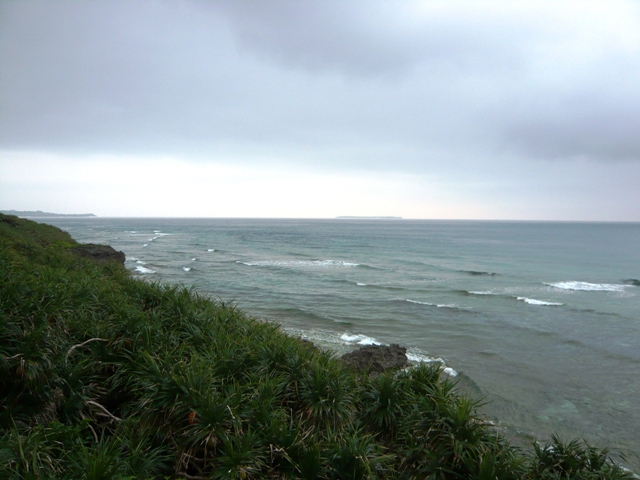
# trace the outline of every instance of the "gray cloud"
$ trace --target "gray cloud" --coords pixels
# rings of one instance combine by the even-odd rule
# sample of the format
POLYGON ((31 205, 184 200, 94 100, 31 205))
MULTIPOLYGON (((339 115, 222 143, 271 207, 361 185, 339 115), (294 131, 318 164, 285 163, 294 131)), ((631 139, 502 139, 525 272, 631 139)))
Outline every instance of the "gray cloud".
POLYGON ((627 13, 619 35, 603 26, 590 34, 591 25, 570 24, 551 4, 518 9, 506 3, 407 2, 30 2, 4 1, 0 7, 0 148, 73 152, 185 154, 205 158, 218 154, 295 158, 330 166, 347 164, 418 172, 479 157, 485 162, 521 159, 556 159, 580 157, 601 161, 640 160, 640 38, 624 33, 634 24, 640 32, 640 14, 634 2, 617 2, 627 13))

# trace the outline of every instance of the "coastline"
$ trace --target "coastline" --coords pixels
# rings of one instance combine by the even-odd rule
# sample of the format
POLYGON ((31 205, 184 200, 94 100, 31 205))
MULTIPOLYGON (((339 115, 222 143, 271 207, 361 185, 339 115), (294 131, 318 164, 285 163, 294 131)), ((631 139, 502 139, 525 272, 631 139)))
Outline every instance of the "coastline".
MULTIPOLYGON (((274 378, 289 379, 274 391, 271 417, 286 414, 282 406, 301 408, 301 428, 313 428, 314 443, 297 446, 303 450, 322 444, 320 456, 330 463, 319 462, 327 475, 332 471, 331 454, 349 446, 348 437, 363 449, 365 461, 355 462, 365 475, 386 475, 409 467, 403 463, 387 464, 379 449, 398 449, 408 440, 419 438, 424 440, 419 454, 437 451, 439 443, 425 435, 405 411, 417 414, 416 408, 429 408, 429 416, 437 415, 428 429, 455 436, 447 419, 447 408, 453 407, 466 409, 466 425, 478 433, 476 448, 494 455, 494 469, 516 468, 511 460, 515 454, 496 434, 476 412, 473 401, 456 393, 439 368, 424 366, 415 370, 380 376, 363 375, 352 385, 353 374, 345 373, 326 352, 312 351, 294 338, 284 335, 273 325, 251 319, 235 308, 202 297, 193 291, 134 279, 116 262, 99 263, 79 258, 69 252, 76 245, 69 235, 51 227, 35 227, 31 221, 27 226, 38 233, 11 231, 12 237, 3 237, 4 252, 3 263, 5 269, 10 262, 14 277, 3 276, 3 291, 17 291, 25 285, 38 289, 50 300, 46 303, 16 303, 15 307, 40 312, 36 317, 15 317, 15 322, 32 321, 42 322, 43 342, 53 342, 47 351, 58 352, 50 358, 53 368, 39 361, 46 350, 37 351, 32 364, 18 342, 5 343, 3 368, 10 368, 20 381, 11 388, 30 388, 29 378, 49 378, 52 384, 42 386, 41 393, 47 399, 38 407, 47 414, 28 415, 15 404, 9 411, 31 430, 46 418, 53 419, 73 429, 79 428, 68 423, 77 415, 88 415, 93 429, 106 435, 116 451, 117 435, 134 435, 125 428, 127 422, 139 421, 129 408, 141 402, 146 406, 143 415, 152 424, 167 415, 169 423, 163 424, 168 441, 184 429, 196 435, 208 411, 205 407, 209 393, 201 392, 202 397, 193 398, 188 389, 181 394, 180 382, 193 382, 198 374, 210 379, 221 389, 214 397, 225 401, 222 410, 224 419, 220 425, 228 434, 216 434, 213 448, 221 454, 245 441, 238 437, 236 428, 242 425, 243 431, 269 431, 283 427, 262 425, 258 418, 262 401, 251 405, 256 391, 262 391, 274 378), (69 367, 78 368, 93 361, 98 362, 96 371, 90 371, 84 388, 92 386, 91 375, 103 376, 103 384, 110 385, 124 374, 137 387, 130 391, 125 384, 118 384, 120 402, 98 391, 77 392, 84 402, 74 407, 70 403, 72 392, 55 386, 58 377, 64 386, 69 367), (203 356, 203 345, 208 344, 212 350, 222 348, 216 335, 230 335, 229 328, 240 333, 217 354, 216 369, 203 356), (381 394, 393 383, 405 386, 396 391, 397 408, 382 412, 376 406, 381 394), (164 390, 158 389, 166 380, 176 388, 177 400, 165 405, 158 404, 164 390), (418 387, 416 375, 431 377, 429 394, 414 396, 409 392, 418 387), (441 391, 444 410, 436 409, 424 399, 433 397, 435 391, 441 391), (100 366, 105 362, 116 367, 120 363, 127 367, 115 377, 100 366), (231 383, 210 377, 219 368, 227 369, 231 383), (331 424, 334 429, 348 427, 339 437, 325 435, 323 428, 331 424), (316 383, 326 377, 318 376, 325 369, 330 375, 329 390, 316 383), (301 356, 308 359, 294 373, 290 360, 301 356), (257 409, 240 414, 240 399, 257 409), (150 386, 160 397, 136 398, 142 392, 148 392, 150 386), (334 405, 341 398, 338 409, 325 407, 325 401, 331 398, 334 405), (50 273, 44 279, 36 273, 44 268, 50 273), (246 385, 237 391, 226 391, 233 385, 246 385), (23 370, 21 358, 34 370, 23 370), (291 393, 283 396, 277 392, 280 387, 291 393), (187 351, 189 360, 186 364, 181 358, 187 351), (233 431, 238 443, 228 439, 233 431), (492 450, 488 442, 501 448, 497 451, 492 450), (157 328, 146 330, 153 322, 157 322, 157 328), (96 316, 93 312, 106 312, 106 316, 96 316), (169 356, 163 360, 159 355, 165 351, 169 356), (250 371, 252 380, 245 384, 250 371), (25 250, 23 245, 33 245, 25 250)), ((236 465, 237 472, 259 476, 294 459, 279 458, 277 465, 266 463, 262 448, 251 445, 253 463, 236 465)), ((454 462, 447 467, 469 472, 474 463, 465 464, 456 454, 450 458, 442 451, 442 457, 454 462)), ((213 471, 220 466, 215 458, 208 458, 206 449, 196 453, 213 471)), ((91 428, 85 428, 81 442, 87 446, 98 440, 91 432, 91 428)), ((21 223, 1 217, 3 228, 21 223)), ((4 298, 3 302, 22 302, 20 295, 4 298)), ((186 465, 191 473, 178 471, 187 474, 197 474, 198 464, 186 465)), ((437 468, 424 462, 422 467, 414 465, 410 468, 437 468)), ((252 439, 259 444, 265 440, 256 434, 252 439)), ((9 468, 19 468, 17 459, 9 468)))

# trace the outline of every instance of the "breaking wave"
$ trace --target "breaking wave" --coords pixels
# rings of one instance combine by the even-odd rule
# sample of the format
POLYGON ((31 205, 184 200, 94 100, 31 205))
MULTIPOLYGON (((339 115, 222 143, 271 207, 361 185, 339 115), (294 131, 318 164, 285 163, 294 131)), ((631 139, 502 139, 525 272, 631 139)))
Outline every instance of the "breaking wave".
POLYGON ((236 261, 236 263, 243 264, 249 266, 270 267, 293 268, 317 268, 340 267, 355 267, 360 266, 360 264, 335 260, 270 260, 268 261, 258 261, 250 262, 236 261))
POLYGON ((585 282, 573 281, 565 281, 567 282, 545 283, 545 285, 564 290, 585 291, 603 291, 620 292, 624 291, 626 285, 610 284, 598 284, 585 282))
POLYGON ((519 300, 532 305, 549 306, 560 306, 564 305, 564 303, 552 302, 533 299, 525 297, 516 297, 518 301, 519 300))
POLYGON ((142 274, 152 274, 157 273, 156 271, 146 267, 139 265, 134 269, 138 272, 142 274))

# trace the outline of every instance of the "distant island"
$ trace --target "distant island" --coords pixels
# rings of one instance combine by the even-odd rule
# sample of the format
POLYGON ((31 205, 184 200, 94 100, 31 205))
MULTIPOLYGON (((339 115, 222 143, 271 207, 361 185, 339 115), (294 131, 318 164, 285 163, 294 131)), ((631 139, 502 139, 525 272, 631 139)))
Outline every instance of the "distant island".
POLYGON ((5 210, 0 210, 0 213, 8 215, 12 215, 25 218, 36 218, 59 217, 96 217, 96 215, 91 213, 81 214, 62 214, 38 211, 27 211, 5 210))
POLYGON ((391 216, 339 216, 335 218, 338 219, 358 219, 379 220, 401 220, 402 218, 403 217, 391 216))

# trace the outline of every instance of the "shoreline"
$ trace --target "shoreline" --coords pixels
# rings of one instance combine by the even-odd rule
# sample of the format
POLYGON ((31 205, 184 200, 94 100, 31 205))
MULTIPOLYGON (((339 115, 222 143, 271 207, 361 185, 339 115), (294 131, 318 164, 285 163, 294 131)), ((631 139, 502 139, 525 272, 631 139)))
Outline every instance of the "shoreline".
MULTIPOLYGON (((269 323, 255 323, 256 321, 248 318, 240 311, 234 307, 228 307, 221 303, 212 302, 211 300, 205 299, 193 291, 184 290, 179 287, 175 287, 167 285, 154 285, 144 281, 136 280, 128 273, 124 276, 111 266, 114 263, 107 261, 103 264, 93 262, 89 260, 73 260, 72 258, 67 256, 66 250, 70 250, 69 245, 73 246, 74 241, 65 233, 60 231, 55 232, 37 227, 43 232, 46 230, 46 235, 53 235, 55 238, 55 242, 51 243, 52 246, 56 242, 60 242, 61 247, 51 247, 49 255, 53 254, 57 260, 54 267, 46 267, 49 268, 55 268, 55 271, 59 271, 61 276, 61 283, 56 283, 56 290, 48 290, 49 294, 56 298, 73 300, 78 295, 82 295, 76 299, 81 302, 76 305, 85 309, 90 297, 85 297, 86 293, 82 293, 83 289, 77 289, 74 278, 80 279, 87 275, 92 275, 83 282, 91 282, 95 283, 95 295, 99 295, 95 298, 102 302, 100 309, 108 308, 109 309, 115 309, 114 312, 122 312, 117 315, 125 315, 124 318, 133 318, 140 314, 140 322, 144 318, 144 322, 154 321, 162 321, 164 326, 163 329, 169 329, 167 334, 171 336, 165 338, 167 341, 171 339, 172 332, 178 333, 180 331, 175 329, 183 324, 185 320, 180 319, 189 319, 187 325, 194 325, 188 328, 195 328, 197 324, 192 322, 206 322, 207 328, 203 329, 202 326, 198 327, 200 333, 195 337, 191 334, 184 336, 184 340, 191 350, 191 356, 195 355, 194 359, 201 355, 201 352, 197 342, 201 342, 204 337, 207 341, 217 342, 218 340, 214 337, 209 338, 208 328, 210 328, 220 332, 228 332, 230 328, 234 329, 237 328, 235 321, 239 322, 237 326, 244 325, 241 330, 246 332, 252 336, 257 334, 264 335, 268 332, 273 332, 269 334, 275 343, 260 343, 264 340, 258 341, 257 337, 253 340, 244 338, 244 336, 238 337, 236 341, 241 342, 237 345, 246 345, 241 348, 246 348, 246 352, 239 356, 235 354, 231 357, 223 355, 219 357, 221 362, 226 365, 226 358, 233 358, 236 365, 235 367, 233 363, 228 365, 231 368, 237 368, 247 362, 246 365, 248 366, 259 358, 264 354, 266 355, 270 349, 279 348, 280 342, 284 342, 283 347, 284 349, 284 344, 291 345, 291 346, 285 348, 292 348, 291 353, 297 352, 294 355, 307 355, 306 350, 298 350, 299 347, 297 346, 300 342, 287 335, 283 336, 283 333, 276 333, 276 331, 280 331, 280 329, 272 330, 274 327, 269 323), (123 310, 121 305, 119 308, 116 304, 111 304, 109 298, 114 295, 108 292, 113 292, 123 289, 121 288, 130 289, 136 295, 119 297, 119 302, 123 305, 131 305, 125 310, 123 310), (221 313, 215 313, 215 317, 211 317, 208 321, 206 316, 202 316, 199 314, 192 317, 190 313, 186 318, 185 313, 199 309, 199 308, 212 309, 210 313, 219 312, 226 312, 223 317, 220 317, 221 313), (228 318, 224 316, 228 316, 229 320, 223 320, 226 322, 231 322, 225 324, 224 330, 218 330, 219 328, 213 318, 228 318), (73 265, 78 265, 78 261, 84 262, 89 261, 90 263, 79 269, 76 267, 69 269, 67 269, 73 265), (180 309, 181 315, 176 318, 175 307, 171 305, 181 305, 180 309), (156 316, 162 312, 162 316, 154 320, 154 316, 148 316, 155 311, 156 316), (160 308, 160 305, 164 305, 161 310, 148 310, 149 308, 156 309, 160 308), (159 300, 154 300, 150 303, 147 302, 156 297, 159 300), (157 301, 162 302, 155 307, 157 301), (132 317, 133 312, 139 312, 132 317), (216 310, 222 308, 225 310, 216 310), (266 350, 261 350, 262 348, 266 348, 266 350), (253 329, 257 327, 257 331, 253 329), (241 356, 246 354, 246 357, 241 356), (105 293, 98 293, 103 291, 105 293), (143 300, 147 298, 150 300, 143 300), (107 285, 110 285, 107 289, 107 285), (231 320, 232 318, 237 320, 231 320), (68 293, 63 293, 68 291, 68 293)), ((69 341, 64 339, 67 331, 75 335, 73 328, 69 326, 64 327, 64 329, 60 331, 60 334, 64 334, 57 342, 64 341, 67 346, 62 349, 60 359, 63 363, 71 360, 74 362, 82 359, 84 355, 102 355, 106 354, 111 355, 121 355, 119 352, 121 348, 130 349, 135 347, 136 349, 143 348, 140 352, 143 356, 139 358, 146 358, 144 355, 147 347, 144 347, 146 340, 142 344, 133 343, 132 345, 128 346, 127 342, 138 335, 145 330, 139 330, 137 327, 130 330, 126 337, 120 337, 121 333, 117 333, 113 339, 103 344, 102 339, 110 338, 111 335, 106 334, 107 330, 104 328, 115 329, 114 332, 119 332, 127 325, 115 317, 106 317, 100 319, 97 325, 94 324, 96 319, 93 320, 80 330, 87 328, 94 329, 98 327, 104 330, 101 334, 101 330, 94 330, 92 334, 90 329, 81 336, 69 341), (87 343, 88 339, 92 342, 87 343), (71 352, 77 352, 72 355, 71 352), (119 337, 123 340, 118 340, 119 337)), ((366 416, 361 418, 356 413, 356 411, 352 411, 349 403, 345 403, 345 407, 346 409, 344 415, 348 414, 353 421, 362 422, 362 427, 367 429, 371 435, 375 435, 371 439, 377 438, 380 433, 377 429, 383 427, 388 428, 392 425, 384 422, 381 424, 376 423, 373 419, 366 416), (354 417, 351 415, 357 415, 354 417)), ((350 394, 359 398, 358 402, 365 402, 363 405, 365 406, 362 413, 366 413, 369 407, 366 407, 368 400, 368 395, 375 390, 378 380, 367 376, 363 377, 360 377, 360 382, 364 382, 361 386, 354 390, 350 394), (374 390, 369 391, 368 388, 373 388, 374 390), (360 397, 363 393, 365 397, 360 397)), ((38 282, 40 281, 37 276, 31 277, 29 272, 31 268, 32 263, 35 261, 49 261, 43 256, 41 260, 37 260, 37 255, 32 261, 17 249, 14 253, 10 253, 15 257, 14 261, 18 261, 23 262, 24 268, 15 271, 18 273, 30 282, 38 282)), ((86 401, 97 403, 101 405, 108 410, 111 415, 120 418, 125 418, 126 416, 124 412, 128 411, 126 405, 119 406, 110 402, 99 396, 97 397, 91 397, 86 401)), ((69 322, 74 318, 67 313, 63 316, 59 316, 55 308, 58 308, 56 302, 46 304, 45 308, 49 308, 49 318, 59 318, 55 321, 64 322, 69 322)), ((425 399, 424 395, 416 398, 410 396, 406 398, 407 403, 403 408, 409 412, 418 407, 422 402, 421 398, 425 399)), ((93 417, 95 422, 95 428, 103 429, 106 433, 112 430, 115 432, 117 429, 117 424, 105 423, 97 417, 93 417)), ((328 360, 330 356, 319 351, 317 354, 313 354, 314 361, 330 362, 325 365, 325 367, 332 371, 333 368, 338 368, 329 365, 334 365, 328 360), (321 359, 326 358, 325 361, 321 359)), ((407 388, 413 385, 409 379, 414 375, 411 371, 407 373, 399 373, 387 378, 397 378, 396 381, 405 378, 407 379, 402 382, 407 382, 407 388)), ((287 358, 294 358, 286 355, 284 357, 280 356, 276 356, 281 360, 276 360, 276 364, 269 363, 270 367, 268 368, 274 368, 282 374, 288 370, 279 370, 284 367, 277 362, 287 362, 287 358)), ((326 441, 327 448, 339 448, 340 443, 336 443, 330 438, 319 437, 317 441, 324 445, 326 441)), ((409 423, 403 423, 409 421, 409 417, 404 421, 404 413, 400 414, 400 409, 396 415, 400 415, 396 421, 400 421, 402 425, 406 425, 401 428, 418 428, 409 423)), ((313 423, 318 422, 320 418, 326 419, 325 415, 333 415, 337 413, 331 410, 326 411, 323 409, 319 412, 326 412, 321 414, 321 417, 308 419, 313 423)), ((393 445, 400 446, 405 440, 404 434, 396 438, 394 435, 392 443, 393 445), (396 442, 401 442, 396 444, 396 442)), ((59 371, 57 367, 50 373, 55 377, 64 373, 65 368, 61 368, 59 371)), ((463 397, 453 396, 450 401, 459 402, 463 402, 458 405, 462 405, 466 401, 463 397)), ((20 358, 20 352, 7 352, 8 358, 20 358)), ((446 379, 441 378, 442 370, 436 367, 438 374, 438 381, 443 381, 446 386, 446 379)), ((241 422, 246 422, 245 428, 250 427, 252 420, 249 419, 253 418, 251 415, 241 422)), ((12 221, 5 221, 4 217, 0 217, 0 228, 4 225, 9 225, 12 221)), ((307 405, 305 402, 309 401, 304 396, 299 398, 296 402, 301 402, 301 406, 307 405)), ((198 407, 193 407, 195 414, 194 418, 200 418, 200 415, 204 415, 204 413, 199 413, 198 407)), ((129 368, 139 369, 141 365, 137 361, 132 364, 131 363, 129 368)), ((155 348, 151 350, 154 359, 157 355, 157 352, 162 351, 163 346, 161 349, 155 348)), ((262 385, 262 381, 257 384, 248 384, 247 387, 251 389, 255 388, 260 385, 262 385)), ((176 363, 167 363, 167 369, 172 365, 179 365, 180 362, 176 363)), ((88 436, 85 441, 90 441, 91 436, 91 432, 87 431, 88 436)), ((417 435, 418 437, 423 434, 416 430, 412 435, 417 435)), ((140 372, 140 378, 146 378, 146 373, 140 372)), ((138 395, 138 390, 134 390, 131 394, 135 396, 138 395)), ((79 412, 84 412, 85 416, 88 412, 85 407, 79 412)), ((401 469, 401 464, 396 465, 392 469, 401 469)), ((51 288, 42 283, 42 286, 37 288, 51 288)), ((408 395, 411 390, 408 390, 400 395, 408 395)), ((9 285, 4 287, 3 287, 7 292, 9 287, 14 288, 9 285)), ((420 367, 417 371, 422 371, 420 368, 429 370, 426 366, 424 367, 420 367)), ((473 416, 469 418, 481 418, 479 417, 475 417, 475 413, 471 413, 471 409, 470 412, 473 416)), ((141 339, 135 342, 143 341, 144 337, 137 337, 141 339)), ((276 357, 267 357, 272 359, 270 362, 274 361, 276 357)), ((193 368, 185 363, 185 368, 193 368)), ((207 372, 206 375, 213 375, 213 372, 207 372)), ((340 368, 334 372, 337 376, 340 368)), ((185 397, 184 401, 188 403, 189 399, 185 397)), ((491 436, 492 434, 487 430, 486 434, 491 436)), ((461 464, 454 468, 463 468, 461 464)), ((173 355, 168 350, 166 355, 173 355)), ((176 418, 177 423, 181 421, 177 416, 176 418)), ((429 443, 425 443, 425 448, 431 444, 429 443)), ((111 380, 106 380, 106 384, 109 384, 111 380)), ((405 390, 398 390, 399 394, 405 390)), ((249 397, 247 398, 248 404, 250 404, 249 397)), ((129 362, 129 360, 125 361, 123 356, 123 362, 129 362)), ((65 401, 66 395, 64 397, 61 401, 65 401)), ((39 247, 34 247, 37 252, 39 247)), ((190 365, 196 360, 191 360, 190 365)), ((189 468, 196 468, 196 466, 194 465, 189 468)), ((363 437, 362 441, 369 437, 363 437)), ((143 388, 140 392, 146 391, 143 388)), ((86 405, 93 405, 90 402, 86 405)), ((82 310, 78 310, 78 315, 82 310)), ((328 466, 325 468, 334 468, 329 466, 328 466)), ((132 350, 133 353, 138 350, 132 350)), ((383 375, 384 379, 388 377, 383 375)), ((480 421, 484 423, 485 419, 480 421)), ((197 360, 194 365, 198 364, 197 360)), ((260 368, 257 372, 262 371, 260 368)), ((4 238, 2 242, 6 242, 4 238)), ((170 371, 175 367, 171 367, 170 371)), ((297 382, 303 380, 295 380, 297 382)), ((37 265, 34 262, 33 266, 37 265)), ((504 468, 507 468, 506 463, 504 468)), ((212 342, 212 349, 214 344, 212 342)), ((63 323, 59 326, 62 327, 63 323)), ((345 379, 350 377, 346 376, 345 379)), ((434 371, 432 368, 430 371, 434 371)), ((341 372, 339 375, 343 375, 341 372)), ((303 383, 307 381, 305 379, 303 383)), ((435 428, 433 425, 431 428, 435 428)), ((215 464, 215 460, 212 460, 215 464)), ((95 300, 90 300, 92 302, 95 300)))

